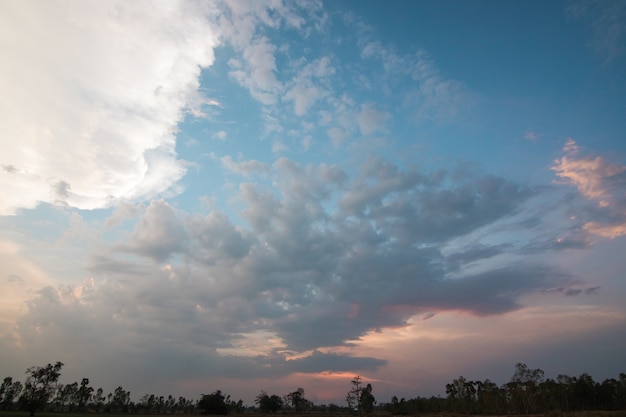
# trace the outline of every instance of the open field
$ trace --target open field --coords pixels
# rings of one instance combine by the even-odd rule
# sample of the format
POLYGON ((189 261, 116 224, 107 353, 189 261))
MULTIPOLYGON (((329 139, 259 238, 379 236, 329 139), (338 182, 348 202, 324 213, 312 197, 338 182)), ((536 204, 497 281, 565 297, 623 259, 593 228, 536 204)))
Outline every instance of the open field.
MULTIPOLYGON (((500 416, 492 415, 479 415, 448 413, 430 413, 415 414, 415 416, 434 417, 482 417, 486 416, 491 417, 626 417, 626 410, 618 410, 616 411, 585 411, 569 412, 551 411, 544 414, 522 414, 518 415, 510 414, 500 416)), ((139 414, 79 413, 64 413, 43 412, 36 413, 36 417, 117 417, 139 416, 150 417, 192 417, 203 416, 203 414, 139 414)), ((247 412, 240 414, 233 414, 230 416, 259 417, 280 417, 278 416, 290 417, 356 417, 356 414, 345 413, 341 412, 333 413, 319 413, 315 412, 298 414, 290 413, 263 414, 258 413, 247 412)), ((17 411, 0 411, 0 417, 27 417, 29 412, 17 411)), ((382 411, 365 415, 368 417, 392 417, 392 414, 382 411)))

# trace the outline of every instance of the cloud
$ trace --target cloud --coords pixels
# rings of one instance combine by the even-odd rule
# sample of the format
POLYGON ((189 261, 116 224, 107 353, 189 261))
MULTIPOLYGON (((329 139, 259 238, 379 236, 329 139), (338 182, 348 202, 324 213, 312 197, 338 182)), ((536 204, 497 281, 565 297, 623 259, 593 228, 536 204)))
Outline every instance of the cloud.
POLYGON ((538 139, 541 135, 538 133, 532 130, 528 130, 527 132, 526 130, 525 136, 524 134, 525 139, 534 141, 538 139))
POLYGON ((353 357, 345 355, 327 353, 323 353, 315 349, 311 355, 296 359, 291 360, 286 363, 287 367, 292 372, 298 372, 315 373, 330 370, 336 372, 351 371, 355 369, 364 370, 373 370, 386 364, 385 360, 367 357, 353 357))
POLYGON ((253 160, 238 162, 233 161, 232 157, 228 156, 221 157, 220 160, 223 167, 229 171, 245 177, 249 177, 254 174, 261 174, 269 172, 269 165, 255 160, 253 160))
MULTIPOLYGON (((241 60, 231 60, 229 63, 231 67, 230 76, 239 84, 248 89, 252 97, 264 105, 269 106, 275 104, 279 95, 283 93, 285 88, 284 84, 278 80, 277 75, 276 54, 277 48, 266 35, 262 34, 262 28, 267 27, 275 29, 282 27, 287 29, 302 30, 307 20, 313 23, 320 22, 323 17, 319 15, 321 8, 321 3, 314 1, 308 1, 297 3, 279 1, 270 2, 238 2, 234 1, 225 3, 225 11, 219 20, 219 32, 224 41, 241 54, 241 60), (302 12, 306 14, 308 19, 302 18, 302 12)), ((306 106, 300 102, 300 106, 306 106)))
POLYGON ((584 225, 584 230, 594 235, 610 238, 615 238, 626 234, 626 166, 611 163, 602 157, 581 155, 581 150, 574 140, 568 139, 563 149, 565 155, 554 161, 552 169, 564 184, 570 184, 576 186, 581 196, 596 203, 597 207, 589 212, 590 217, 584 225))
POLYGON ((471 263, 484 259, 488 259, 503 253, 508 249, 511 249, 509 244, 492 245, 490 246, 478 243, 462 249, 462 250, 450 254, 445 257, 446 269, 449 272, 455 272, 471 263))
POLYGON ((357 120, 360 130, 363 135, 368 135, 377 132, 384 132, 386 129, 386 124, 391 117, 390 113, 377 110, 372 103, 368 103, 361 106, 361 110, 357 116, 357 120))
POLYGON ((328 78, 335 73, 335 69, 330 64, 330 57, 323 57, 306 64, 300 69, 292 82, 293 86, 287 91, 283 97, 284 101, 294 101, 294 111, 297 116, 302 116, 319 100, 327 95, 328 91, 322 87, 316 85, 320 80, 328 85, 328 78))
POLYGON ((276 79, 276 63, 274 55, 276 48, 267 38, 263 37, 252 41, 243 51, 243 55, 245 66, 241 69, 235 69, 230 72, 230 76, 237 82, 248 89, 253 98, 266 105, 270 105, 275 104, 277 95, 282 89, 282 84, 276 79))
MULTIPOLYGON (((262 175, 250 169, 250 182, 239 186, 236 203, 243 208, 236 218, 215 208, 205 213, 187 213, 160 199, 146 205, 120 207, 106 221, 111 240, 89 248, 86 278, 78 284, 52 286, 47 282, 28 298, 27 308, 15 320, 15 334, 0 343, 13 353, 18 340, 29 355, 67 357, 84 367, 95 366, 91 351, 98 347, 97 367, 110 373, 106 378, 144 387, 146 374, 158 379, 165 375, 177 386, 195 378, 218 377, 241 378, 273 378, 298 373, 377 371, 387 363, 375 354, 352 354, 360 339, 374 332, 409 326, 415 316, 457 312, 472 316, 490 317, 524 309, 524 299, 535 294, 590 296, 594 290, 557 268, 534 261, 497 261, 516 250, 508 243, 486 245, 472 238, 483 228, 515 216, 520 205, 535 194, 532 190, 501 178, 465 170, 428 172, 402 167, 379 158, 366 161, 352 174, 336 164, 302 164, 280 157, 262 175), (464 237, 470 242, 464 245, 451 244, 464 237), (107 347, 101 346, 102 335, 107 335, 107 347)), ((25 277, 25 272, 16 269, 10 273, 25 277)))
POLYGON ((175 150, 175 127, 182 119, 185 109, 198 100, 198 81, 201 69, 213 63, 213 49, 219 42, 207 20, 211 11, 197 3, 189 2, 156 5, 143 2, 82 2, 69 6, 66 2, 50 1, 43 5, 30 0, 2 6, 1 23, 6 33, 4 52, 6 64, 1 68, 0 84, 3 91, 2 138, 0 185, 5 196, 0 204, 0 215, 13 214, 21 208, 33 208, 40 202, 58 203, 84 209, 107 207, 117 199, 150 198, 171 188, 185 173, 184 164, 177 158, 175 150))
POLYGON ((580 148, 573 139, 568 139, 563 149, 565 155, 558 160, 555 161, 552 167, 558 177, 562 178, 565 182, 576 186, 583 197, 592 200, 596 200, 601 207, 605 207, 611 205, 611 190, 608 188, 609 184, 607 180, 615 177, 619 174, 626 172, 626 166, 611 164, 601 157, 579 157, 580 148))
POLYGON ((420 50, 412 55, 398 55, 392 47, 388 47, 377 41, 361 42, 361 58, 378 60, 383 65, 384 73, 382 80, 387 86, 387 90, 390 90, 389 86, 402 80, 402 98, 404 105, 413 112, 415 123, 433 122, 439 124, 444 124, 461 120, 473 102, 472 96, 463 83, 445 77, 436 66, 434 60, 426 51, 420 50))
POLYGON ((182 223, 171 206, 163 200, 153 200, 139 220, 139 222, 131 234, 128 243, 120 246, 117 250, 126 250, 161 261, 168 259, 171 255, 184 249, 185 242, 187 238, 187 233, 182 223))

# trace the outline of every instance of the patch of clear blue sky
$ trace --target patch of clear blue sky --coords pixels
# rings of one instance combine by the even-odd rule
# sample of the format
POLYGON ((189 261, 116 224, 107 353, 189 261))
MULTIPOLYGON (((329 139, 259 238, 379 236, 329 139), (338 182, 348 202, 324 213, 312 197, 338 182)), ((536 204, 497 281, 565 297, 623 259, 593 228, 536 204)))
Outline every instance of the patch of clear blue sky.
POLYGON ((489 0, 464 2, 450 0, 436 1, 419 1, 403 0, 385 3, 384 7, 377 1, 351 1, 326 4, 353 10, 369 24, 380 38, 391 40, 400 51, 409 53, 420 48, 428 51, 443 74, 447 77, 461 81, 488 102, 485 111, 492 111, 491 127, 501 131, 532 128, 556 134, 585 135, 602 132, 606 148, 613 148, 616 141, 609 138, 624 128, 624 107, 626 92, 626 79, 623 75, 624 59, 603 66, 604 57, 600 56, 589 46, 590 34, 583 26, 567 18, 565 11, 569 1, 522 1, 518 2, 489 0), (564 125, 570 126, 571 133, 557 131, 564 125))
MULTIPOLYGON (((475 162, 488 172, 531 183, 549 183, 553 175, 549 168, 568 136, 599 153, 626 151, 622 133, 626 130, 626 81, 623 75, 624 57, 607 64, 589 44, 590 34, 582 25, 566 18, 566 1, 414 1, 350 1, 324 3, 332 18, 327 32, 303 38, 293 32, 286 36, 269 29, 265 34, 278 46, 289 45, 287 52, 277 52, 278 77, 283 83, 291 78, 290 61, 305 57, 309 62, 328 55, 337 71, 332 82, 334 93, 345 91, 358 104, 372 102, 381 110, 390 111, 393 117, 384 136, 389 146, 373 151, 404 166, 415 165, 428 169, 464 161, 475 162), (366 35, 401 56, 411 56, 421 50, 428 53, 443 78, 461 82, 467 89, 473 104, 464 119, 442 123, 414 123, 406 109, 394 106, 394 97, 411 85, 396 84, 387 98, 377 89, 366 91, 352 75, 362 74, 373 76, 380 72, 380 62, 360 59, 358 44, 360 35, 343 19, 348 12, 373 29, 366 35), (530 141, 523 137, 530 131, 538 135, 538 140, 530 141)), ((188 118, 181 124, 177 149, 183 159, 197 163, 199 168, 191 167, 183 182, 187 191, 176 200, 197 208, 199 195, 223 196, 225 181, 232 180, 235 187, 242 178, 224 172, 219 163, 208 156, 211 151, 218 157, 229 155, 236 161, 241 153, 243 160, 256 159, 270 164, 282 155, 300 162, 348 162, 359 153, 331 148, 325 137, 326 127, 315 126, 311 150, 304 152, 295 139, 288 137, 288 129, 299 130, 302 120, 315 121, 315 117, 296 117, 290 103, 278 103, 274 108, 286 131, 263 137, 262 106, 228 76, 228 60, 234 53, 228 48, 218 48, 214 65, 204 71, 201 82, 205 94, 224 104, 210 121, 188 118), (278 155, 271 152, 271 141, 278 137, 291 149, 278 155), (228 133, 226 141, 217 140, 214 136, 220 129, 228 133), (188 147, 189 138, 198 142, 188 147)))

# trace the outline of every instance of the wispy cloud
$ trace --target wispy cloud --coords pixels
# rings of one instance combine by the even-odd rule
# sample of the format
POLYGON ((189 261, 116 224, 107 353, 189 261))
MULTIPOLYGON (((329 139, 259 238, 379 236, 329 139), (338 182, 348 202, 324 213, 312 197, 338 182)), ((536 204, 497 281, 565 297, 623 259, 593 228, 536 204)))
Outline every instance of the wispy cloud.
POLYGON ((541 135, 535 131, 530 129, 528 130, 527 130, 524 136, 525 139, 529 140, 534 141, 539 139, 541 135))
POLYGON ((586 24, 591 33, 589 43, 597 52, 605 57, 605 62, 609 63, 615 59, 620 57, 626 53, 626 3, 620 0, 575 0, 570 3, 566 9, 566 15, 573 20, 582 21, 586 24))
POLYGON ((626 234, 626 166, 612 163, 599 156, 582 155, 581 149, 571 137, 566 143, 563 149, 565 155, 554 161, 552 168, 557 176, 562 179, 563 183, 576 186, 580 194, 585 198, 596 203, 598 207, 584 227, 586 231, 602 237, 613 238, 626 234))
POLYGON ((472 104, 472 97, 468 89, 461 82, 445 77, 437 67, 433 58, 425 50, 419 50, 413 55, 400 55, 395 52, 392 46, 386 46, 378 41, 363 42, 361 49, 361 55, 363 59, 373 59, 378 61, 382 64, 384 71, 384 78, 389 83, 401 76, 407 77, 405 87, 409 86, 401 96, 404 104, 413 110, 414 120, 418 123, 428 122, 443 123, 450 123, 460 120, 472 104))
POLYGON ((249 177, 254 174, 259 174, 268 173, 270 168, 268 164, 254 160, 250 160, 238 162, 236 162, 229 156, 225 156, 220 159, 223 167, 229 171, 243 176, 245 177, 249 177))

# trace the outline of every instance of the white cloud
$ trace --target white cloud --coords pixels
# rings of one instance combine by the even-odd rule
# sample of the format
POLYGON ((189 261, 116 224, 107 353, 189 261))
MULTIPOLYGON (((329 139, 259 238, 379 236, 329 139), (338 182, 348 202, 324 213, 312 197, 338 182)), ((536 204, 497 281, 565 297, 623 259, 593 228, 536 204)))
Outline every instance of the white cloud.
POLYGON ((386 129, 386 123, 391 117, 390 113, 378 110, 375 107, 372 103, 368 103, 361 106, 361 110, 357 117, 359 128, 363 135, 368 135, 377 132, 384 132, 386 129))
POLYGON ((336 147, 340 146, 343 141, 347 136, 346 132, 341 128, 337 127, 333 127, 329 129, 328 128, 327 133, 328 135, 331 140, 332 144, 336 147))
POLYGON ((313 140, 312 137, 309 135, 303 138, 301 142, 302 144, 302 149, 306 151, 310 149, 313 140))
POLYGON ((282 142, 283 141, 276 139, 278 140, 274 140, 272 144, 272 152, 274 153, 278 153, 283 152, 289 150, 289 147, 282 142))
POLYGON ((540 134, 532 130, 527 130, 524 136, 525 139, 534 141, 535 140, 539 139, 540 135, 540 134))
POLYGON ((314 86, 302 84, 298 84, 285 93, 284 99, 287 101, 294 101, 294 111, 297 116, 303 116, 314 103, 324 95, 324 91, 314 86))
POLYGON ((256 173, 268 173, 270 168, 268 164, 254 160, 251 160, 239 162, 235 162, 232 157, 227 155, 221 158, 220 159, 223 167, 229 171, 243 176, 248 177, 256 173))
POLYGON ((404 92, 404 104, 413 110, 415 121, 419 123, 427 121, 438 123, 447 123, 455 121, 467 111, 472 101, 472 97, 463 83, 446 77, 442 74, 429 54, 421 49, 412 55, 399 55, 390 47, 386 47, 379 42, 369 42, 363 44, 361 48, 361 57, 365 59, 374 59, 380 61, 385 72, 385 78, 379 81, 386 85, 393 82, 397 82, 398 76, 409 77, 411 81, 405 80, 402 89, 409 85, 415 85, 404 92))
POLYGON ((0 188, 4 197, 0 205, 0 214, 13 214, 20 208, 32 208, 42 201, 89 209, 108 206, 112 200, 146 198, 167 190, 181 178, 186 169, 175 153, 175 131, 185 109, 198 101, 198 80, 201 68, 212 64, 217 39, 207 21, 208 10, 200 4, 192 2, 157 3, 149 2, 97 1, 65 2, 52 0, 44 2, 26 1, 1 3, 0 24, 3 28, 2 44, 4 64, 0 68, 0 109, 0 139, 3 151, 0 157, 0 188))
POLYGON ((322 82, 328 85, 328 78, 335 73, 335 69, 330 63, 330 57, 323 57, 307 64, 302 67, 292 82, 293 86, 289 89, 283 97, 284 101, 294 101, 294 113, 299 116, 303 116, 312 105, 317 101, 328 95, 328 91, 315 83, 322 82))
POLYGON ((220 130, 214 134, 214 137, 222 141, 224 141, 228 135, 226 131, 220 130))
POLYGON ((4 273, 0 276, 0 311, 0 335, 4 336, 13 332, 14 325, 15 321, 24 310, 26 306, 25 301, 31 298, 38 289, 53 282, 52 278, 34 262, 24 255, 22 248, 18 245, 9 241, 0 240, 0 261, 2 264, 2 269, 4 273))
POLYGON ((274 53, 276 48, 266 37, 252 40, 243 51, 243 56, 246 66, 242 69, 238 69, 230 72, 231 77, 241 85, 248 89, 253 98, 265 105, 270 105, 275 104, 277 94, 281 91, 283 87, 276 77, 276 65, 274 53))

